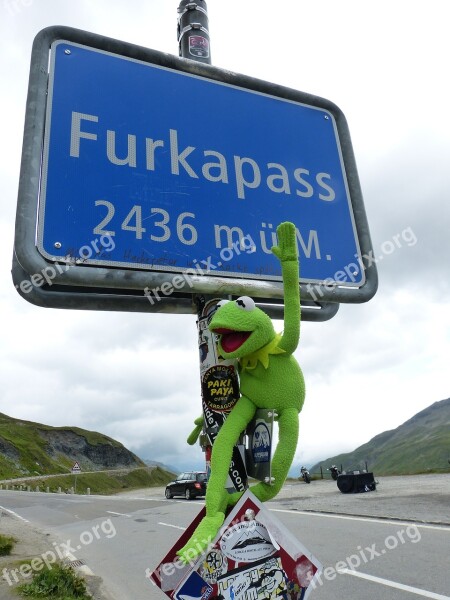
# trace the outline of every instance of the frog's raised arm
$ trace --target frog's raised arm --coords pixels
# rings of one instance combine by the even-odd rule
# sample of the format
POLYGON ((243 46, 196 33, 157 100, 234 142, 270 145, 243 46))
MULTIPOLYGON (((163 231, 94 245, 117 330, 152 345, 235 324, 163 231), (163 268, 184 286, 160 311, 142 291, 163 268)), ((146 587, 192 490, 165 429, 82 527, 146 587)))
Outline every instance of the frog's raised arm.
POLYGON ((271 248, 272 252, 281 262, 284 291, 284 331, 281 339, 279 345, 286 353, 292 354, 298 346, 300 334, 300 322, 301 316, 300 301, 299 278, 299 263, 295 225, 289 222, 284 222, 277 227, 278 245, 271 248))

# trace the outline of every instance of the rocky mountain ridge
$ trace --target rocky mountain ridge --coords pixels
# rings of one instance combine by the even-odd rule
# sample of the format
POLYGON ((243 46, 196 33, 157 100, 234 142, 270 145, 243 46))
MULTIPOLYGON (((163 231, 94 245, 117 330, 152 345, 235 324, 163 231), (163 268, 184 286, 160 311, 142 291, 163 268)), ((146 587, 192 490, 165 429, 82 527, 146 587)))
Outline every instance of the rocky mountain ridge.
POLYGON ((0 413, 0 479, 14 477, 62 473, 69 473, 75 461, 79 463, 83 471, 90 471, 125 468, 136 468, 145 466, 142 460, 126 448, 119 442, 105 435, 75 427, 55 427, 14 418, 0 413))

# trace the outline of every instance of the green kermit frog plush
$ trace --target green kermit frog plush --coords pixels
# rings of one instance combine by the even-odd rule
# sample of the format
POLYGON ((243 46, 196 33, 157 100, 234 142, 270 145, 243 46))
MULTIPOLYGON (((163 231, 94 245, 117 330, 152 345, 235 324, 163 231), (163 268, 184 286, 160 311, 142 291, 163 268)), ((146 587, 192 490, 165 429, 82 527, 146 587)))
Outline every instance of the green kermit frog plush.
MULTIPOLYGON (((304 402, 305 388, 302 372, 293 354, 299 342, 300 322, 299 266, 295 226, 287 221, 277 227, 278 245, 272 248, 272 252, 281 262, 284 291, 284 331, 281 335, 275 332, 271 319, 248 297, 242 297, 234 301, 221 301, 209 325, 210 330, 219 335, 219 349, 223 358, 238 358, 241 396, 221 428, 213 445, 211 460, 211 475, 208 483, 206 497, 206 514, 188 542, 178 553, 185 562, 192 560, 207 547, 223 523, 227 506, 236 504, 243 492, 229 494, 225 488, 233 447, 252 419, 257 409, 273 409, 278 416, 279 439, 272 461, 272 481, 259 483, 250 487, 250 491, 261 501, 266 501, 277 495, 284 483, 296 451, 298 436, 298 415, 304 402)), ((198 434, 200 421, 196 420, 197 427, 187 439, 192 444, 198 434)))

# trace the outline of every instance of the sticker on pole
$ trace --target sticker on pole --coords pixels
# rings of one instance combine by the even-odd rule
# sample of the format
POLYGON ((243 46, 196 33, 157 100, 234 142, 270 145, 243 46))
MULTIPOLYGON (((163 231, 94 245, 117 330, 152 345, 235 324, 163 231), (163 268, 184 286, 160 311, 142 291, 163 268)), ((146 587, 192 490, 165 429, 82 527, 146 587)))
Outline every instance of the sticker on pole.
MULTIPOLYGON (((198 320, 199 344, 202 403, 204 422, 204 429, 211 448, 223 423, 239 399, 239 384, 236 359, 224 359, 220 358, 215 334, 210 331, 208 327, 213 315, 217 308, 218 299, 214 299, 207 302, 203 308, 198 320)), ((233 449, 232 460, 225 488, 231 492, 245 490, 247 485, 247 474, 244 457, 244 449, 236 445, 233 449)))

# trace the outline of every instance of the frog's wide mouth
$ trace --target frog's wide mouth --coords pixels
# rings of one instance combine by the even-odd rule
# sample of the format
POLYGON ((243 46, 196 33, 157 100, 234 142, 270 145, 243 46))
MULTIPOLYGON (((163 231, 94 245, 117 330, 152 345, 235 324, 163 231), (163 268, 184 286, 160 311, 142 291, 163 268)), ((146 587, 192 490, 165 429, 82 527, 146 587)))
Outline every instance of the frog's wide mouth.
POLYGON ((220 343, 222 348, 225 353, 230 353, 235 352, 238 348, 242 346, 252 333, 252 331, 239 331, 223 328, 218 328, 213 330, 214 334, 219 334, 221 337, 220 343))

